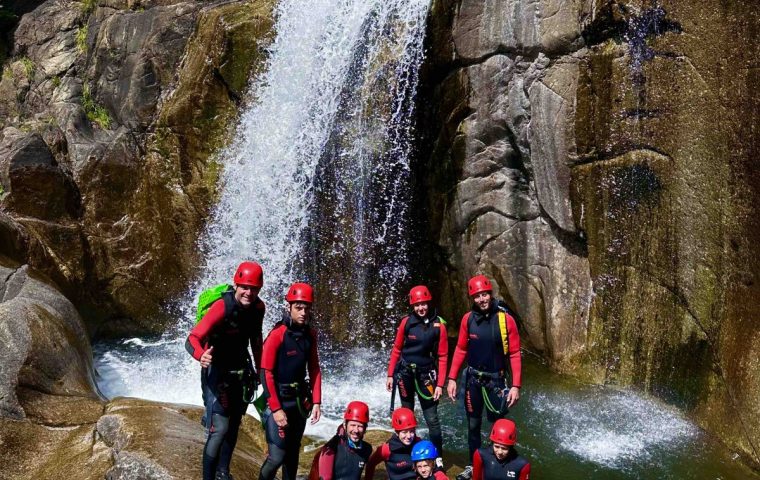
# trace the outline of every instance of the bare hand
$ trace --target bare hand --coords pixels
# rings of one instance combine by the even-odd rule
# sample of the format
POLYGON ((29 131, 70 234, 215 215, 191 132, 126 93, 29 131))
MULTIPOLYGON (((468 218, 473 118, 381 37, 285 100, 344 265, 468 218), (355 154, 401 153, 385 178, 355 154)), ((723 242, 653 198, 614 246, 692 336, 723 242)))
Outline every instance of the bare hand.
POLYGON ((312 425, 317 423, 320 420, 321 416, 321 408, 320 404, 316 404, 313 408, 312 413, 311 420, 310 422, 312 425))
POLYGON ((391 392, 393 388, 393 377, 387 377, 386 384, 386 390, 390 392, 391 392))
POLYGON ((507 395, 506 399, 508 403, 508 407, 511 407, 518 402, 520 395, 520 389, 517 387, 511 387, 507 395))
POLYGON ((447 391, 448 395, 452 401, 456 401, 456 397, 457 389, 456 381, 452 379, 449 379, 447 386, 447 391))
POLYGON ((211 364, 212 360, 212 352, 214 347, 212 346, 203 353, 200 359, 200 363, 202 367, 206 368, 207 367, 211 364))
POLYGON ((278 426, 283 428, 287 426, 288 425, 287 416, 284 411, 284 410, 281 409, 274 412, 273 413, 273 418, 275 422, 278 426))
POLYGON ((434 401, 438 401, 442 395, 443 393, 443 388, 439 386, 438 385, 435 389, 434 393, 433 398, 434 401))

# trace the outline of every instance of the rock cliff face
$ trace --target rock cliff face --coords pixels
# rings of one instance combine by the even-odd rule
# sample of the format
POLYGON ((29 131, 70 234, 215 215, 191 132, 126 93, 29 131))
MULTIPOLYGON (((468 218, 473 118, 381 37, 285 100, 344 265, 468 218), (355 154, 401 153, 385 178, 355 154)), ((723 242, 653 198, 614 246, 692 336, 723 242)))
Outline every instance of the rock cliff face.
POLYGON ((182 290, 196 262, 195 242, 215 195, 217 165, 213 156, 226 139, 247 90, 248 78, 263 64, 264 50, 271 38, 273 1, 212 3, 196 1, 126 2, 118 0, 94 1, 48 0, 19 18, 0 84, 0 230, 5 253, 23 264, 27 262, 54 279, 85 315, 89 332, 105 335, 139 331, 160 331, 159 305, 182 290))
MULTIPOLYGON (((205 440, 200 421, 201 408, 131 399, 116 399, 108 403, 99 396, 93 381, 92 354, 83 321, 72 304, 48 280, 31 270, 28 265, 19 266, 0 260, 0 342, 2 346, 0 380, 0 458, 5 467, 0 472, 0 479, 72 478, 83 479, 184 479, 201 477, 201 453, 205 440)), ((256 475, 264 458, 265 441, 260 427, 249 416, 244 423, 233 463, 234 473, 244 478, 256 475)))
POLYGON ((431 152, 427 165, 431 233, 446 271, 440 281, 450 307, 462 312, 467 306, 463 281, 478 271, 495 279, 498 293, 520 314, 526 342, 551 360, 556 368, 602 383, 637 386, 684 408, 756 466, 760 464, 760 367, 760 324, 752 317, 760 299, 755 277, 760 270, 754 244, 758 236, 757 120, 760 109, 756 48, 760 17, 737 2, 687 2, 438 0, 434 4, 427 76, 430 94, 420 101, 430 106, 423 128, 429 139, 422 147, 431 152))

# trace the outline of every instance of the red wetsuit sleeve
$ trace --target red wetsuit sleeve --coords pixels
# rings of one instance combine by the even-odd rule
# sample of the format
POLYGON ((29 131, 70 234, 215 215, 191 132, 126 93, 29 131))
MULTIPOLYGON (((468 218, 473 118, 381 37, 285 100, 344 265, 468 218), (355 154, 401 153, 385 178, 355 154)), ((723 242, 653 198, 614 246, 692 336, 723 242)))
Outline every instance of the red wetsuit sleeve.
POLYGON ((472 461, 473 472, 471 480, 483 480, 483 470, 482 459, 478 450, 477 449, 474 453, 472 461))
POLYGON ((309 377, 312 389, 312 400, 313 404, 321 404, 321 370, 319 365, 317 341, 317 334, 315 330, 311 329, 312 336, 311 349, 308 363, 309 377))
POLYGON ((374 476, 375 470, 377 465, 388 460, 390 457, 390 451, 388 443, 384 443, 377 448, 370 457, 367 463, 365 475, 365 480, 372 480, 374 476))
POLYGON ((467 351, 469 338, 468 321, 470 313, 468 311, 462 318, 460 325, 460 329, 456 347, 452 360, 452 364, 449 373, 448 378, 456 381, 457 378, 462 365, 465 359, 467 351))
POLYGON ((259 323, 259 327, 257 331, 252 332, 252 336, 250 340, 251 348, 257 374, 261 370, 261 366, 263 342, 262 332, 263 324, 263 319, 265 315, 265 305, 261 301, 257 306, 258 311, 257 316, 259 323))
POLYGON ((522 469, 518 480, 529 480, 530 476, 530 465, 528 462, 522 469))
POLYGON ((207 348, 207 340, 210 333, 214 327, 224 321, 225 308, 224 301, 220 299, 213 303, 207 312, 197 324, 192 329, 187 339, 186 346, 187 350, 196 360, 200 360, 201 356, 207 348))
POLYGON ((392 349, 389 363, 387 376, 392 377, 395 371, 396 365, 400 357, 404 342, 404 333, 405 327, 408 317, 404 317, 401 321, 398 327, 394 343, 392 349))
POLYGON ((512 375, 512 386, 521 387, 521 363, 520 340, 517 324, 511 315, 507 315, 507 323, 509 334, 509 359, 512 375))
POLYGON ((440 470, 436 470, 433 475, 435 480, 449 480, 445 473, 446 472, 444 472, 440 470))
POLYGON ((448 340, 447 331, 445 325, 441 323, 439 328, 440 332, 440 336, 438 344, 438 350, 437 354, 438 358, 438 375, 437 386, 443 388, 445 384, 448 361, 448 340))
POLYGON ((283 342, 286 327, 282 325, 271 331, 263 345, 261 363, 261 368, 264 376, 263 381, 265 390, 267 394, 268 405, 272 412, 282 409, 278 396, 278 393, 273 372, 276 367, 278 351, 283 342))
POLYGON ((332 480, 333 476, 335 457, 335 451, 327 446, 323 446, 320 452, 320 456, 318 464, 318 471, 320 480, 332 480))

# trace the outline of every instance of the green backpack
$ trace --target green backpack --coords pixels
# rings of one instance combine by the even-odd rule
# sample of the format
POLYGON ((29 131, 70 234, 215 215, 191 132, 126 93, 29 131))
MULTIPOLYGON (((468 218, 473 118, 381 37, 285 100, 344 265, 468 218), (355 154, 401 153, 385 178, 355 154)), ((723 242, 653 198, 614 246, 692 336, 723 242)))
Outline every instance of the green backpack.
POLYGON ((196 318, 195 323, 197 324, 209 310, 213 303, 222 298, 223 293, 234 288, 230 285, 225 283, 223 284, 219 284, 202 291, 199 297, 196 310, 196 318))

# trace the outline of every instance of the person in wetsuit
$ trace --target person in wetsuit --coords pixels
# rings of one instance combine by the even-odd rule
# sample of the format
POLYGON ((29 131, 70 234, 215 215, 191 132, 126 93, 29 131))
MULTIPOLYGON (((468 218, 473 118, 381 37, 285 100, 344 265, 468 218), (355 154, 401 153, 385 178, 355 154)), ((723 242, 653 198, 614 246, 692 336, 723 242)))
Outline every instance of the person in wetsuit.
POLYGON ((268 454, 259 474, 259 480, 272 480, 282 465, 282 480, 295 480, 298 466, 300 447, 307 418, 311 415, 311 424, 318 422, 321 416, 321 372, 318 359, 316 331, 309 325, 314 297, 312 286, 299 282, 290 286, 286 295, 288 307, 281 320, 273 328, 264 342, 261 366, 261 375, 268 406, 263 416, 263 420, 268 448, 268 454))
POLYGON ((431 439, 440 452, 443 444, 441 426, 438 414, 438 403, 443 391, 448 359, 448 340, 445 323, 431 306, 432 295, 426 286, 420 285, 410 289, 409 302, 413 311, 400 321, 391 353, 387 372, 386 387, 389 392, 397 386, 402 406, 414 410, 415 394, 419 399, 431 439))
POLYGON ((365 402, 353 401, 348 404, 343 417, 344 421, 338 428, 337 432, 317 453, 314 458, 308 480, 360 480, 364 468, 372 452, 372 446, 363 440, 369 420, 369 408, 365 402))
MULTIPOLYGON (((510 408, 519 400, 521 381, 521 364, 520 339, 515 319, 503 303, 496 300, 492 294, 492 286, 488 278, 483 275, 478 275, 468 280, 468 292, 473 301, 472 309, 462 317, 458 339, 448 377, 447 393, 452 400, 456 399, 457 386, 456 380, 463 362, 467 361, 464 387, 465 393, 464 404, 468 420, 468 445, 471 462, 475 452, 481 445, 482 414, 485 407, 487 419, 492 422, 504 417, 510 408)), ((458 476, 456 480, 470 480, 472 473, 472 463, 458 476)))
POLYGON ((226 480, 232 478, 229 472, 231 459, 237 440, 239 427, 248 404, 244 396, 254 394, 256 374, 248 350, 250 344, 257 370, 261 365, 262 343, 262 323, 265 312, 265 304, 257 297, 263 284, 263 272, 261 266, 254 262, 241 262, 233 278, 233 288, 223 293, 222 298, 213 303, 206 313, 191 331, 185 343, 186 349, 202 366, 201 379, 205 409, 203 422, 208 431, 202 459, 204 480, 226 480))
POLYGON ((519 455, 514 446, 516 442, 516 424, 510 419, 499 419, 494 424, 490 436, 493 443, 491 448, 481 448, 476 451, 473 457, 473 473, 472 480, 502 480, 506 479, 529 480, 531 467, 527 459, 519 455))
POLYGON ((367 466, 365 480, 373 480, 376 466, 381 462, 385 462, 385 468, 389 480, 409 480, 414 479, 416 475, 412 467, 411 452, 414 444, 421 439, 416 434, 417 421, 412 410, 403 406, 393 411, 391 425, 395 432, 388 441, 379 446, 371 456, 367 466))

